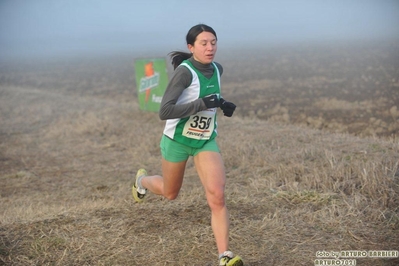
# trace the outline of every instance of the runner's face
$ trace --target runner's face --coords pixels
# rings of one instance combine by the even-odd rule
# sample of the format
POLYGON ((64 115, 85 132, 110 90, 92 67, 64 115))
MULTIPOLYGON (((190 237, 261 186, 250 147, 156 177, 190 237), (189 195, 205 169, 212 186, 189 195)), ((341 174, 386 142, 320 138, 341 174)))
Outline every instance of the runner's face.
POLYGON ((194 43, 194 45, 188 44, 189 49, 193 55, 194 59, 199 62, 204 64, 208 64, 212 62, 215 56, 217 49, 217 42, 216 38, 212 33, 204 31, 198 35, 194 43))

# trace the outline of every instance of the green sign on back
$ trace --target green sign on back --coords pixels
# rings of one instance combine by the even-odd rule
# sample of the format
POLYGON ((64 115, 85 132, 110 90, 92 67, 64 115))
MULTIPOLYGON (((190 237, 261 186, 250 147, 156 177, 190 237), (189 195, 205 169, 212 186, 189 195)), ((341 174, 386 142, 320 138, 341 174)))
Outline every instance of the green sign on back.
POLYGON ((135 68, 137 89, 138 93, 139 105, 141 110, 158 112, 159 110, 162 98, 166 88, 168 81, 166 62, 165 58, 156 58, 154 59, 139 59, 135 61, 135 68))

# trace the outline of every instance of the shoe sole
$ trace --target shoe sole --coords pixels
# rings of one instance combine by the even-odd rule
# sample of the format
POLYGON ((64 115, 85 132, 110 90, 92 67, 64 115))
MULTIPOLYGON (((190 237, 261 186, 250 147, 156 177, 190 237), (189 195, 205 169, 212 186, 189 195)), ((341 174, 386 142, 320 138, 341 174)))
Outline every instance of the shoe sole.
MULTIPOLYGON (((132 187, 132 195, 136 202, 140 203, 143 202, 145 195, 145 194, 141 199, 138 194, 139 194, 137 190, 137 181, 140 176, 147 175, 147 173, 145 169, 139 169, 136 175, 135 181, 133 186, 132 187)), ((142 193, 141 195, 143 195, 142 193)))
POLYGON ((241 258, 242 257, 236 256, 230 260, 226 265, 227 266, 244 266, 244 264, 241 258))

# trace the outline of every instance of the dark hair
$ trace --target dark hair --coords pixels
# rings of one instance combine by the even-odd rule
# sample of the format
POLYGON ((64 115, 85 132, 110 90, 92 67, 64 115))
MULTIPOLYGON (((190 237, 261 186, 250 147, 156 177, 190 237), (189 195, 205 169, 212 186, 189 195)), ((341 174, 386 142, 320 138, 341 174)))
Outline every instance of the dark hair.
MULTIPOLYGON (((186 43, 191 45, 195 45, 194 44, 198 35, 203 32, 209 32, 211 33, 217 38, 216 32, 213 29, 213 28, 207 25, 203 24, 200 24, 193 26, 188 32, 186 36, 186 43)), ((171 58, 172 62, 171 62, 175 70, 184 60, 191 58, 192 54, 190 53, 178 51, 174 51, 169 53, 169 54, 171 58)))

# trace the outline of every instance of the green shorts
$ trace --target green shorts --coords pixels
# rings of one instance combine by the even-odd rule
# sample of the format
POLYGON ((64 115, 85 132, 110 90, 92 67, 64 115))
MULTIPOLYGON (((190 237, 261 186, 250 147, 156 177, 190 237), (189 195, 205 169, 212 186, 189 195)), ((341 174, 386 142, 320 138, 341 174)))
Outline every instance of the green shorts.
POLYGON ((203 151, 209 151, 220 152, 220 151, 215 139, 209 141, 201 148, 193 148, 177 142, 171 139, 164 135, 163 134, 160 144, 161 152, 164 159, 171 162, 181 162, 187 160, 190 156, 194 156, 203 151))

